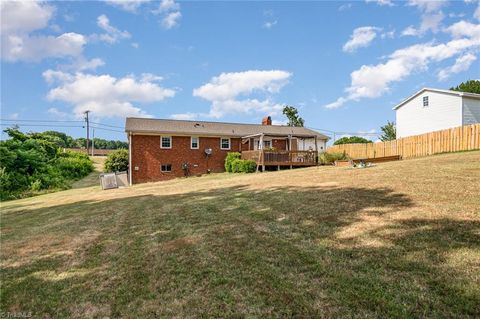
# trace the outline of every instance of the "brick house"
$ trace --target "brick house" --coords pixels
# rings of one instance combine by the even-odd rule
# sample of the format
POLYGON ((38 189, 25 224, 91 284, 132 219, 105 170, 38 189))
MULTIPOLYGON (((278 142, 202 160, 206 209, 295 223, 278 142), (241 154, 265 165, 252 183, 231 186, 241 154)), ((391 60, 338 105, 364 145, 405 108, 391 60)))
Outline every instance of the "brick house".
POLYGON ((199 175, 211 172, 223 172, 225 158, 228 152, 242 152, 242 158, 256 160, 258 168, 263 170, 268 166, 288 166, 292 167, 316 165, 316 153, 325 151, 328 137, 312 130, 302 127, 295 127, 272 125, 270 117, 265 117, 261 124, 249 124, 140 118, 126 118, 126 131, 129 143, 129 174, 131 184, 165 180, 184 176, 199 175))

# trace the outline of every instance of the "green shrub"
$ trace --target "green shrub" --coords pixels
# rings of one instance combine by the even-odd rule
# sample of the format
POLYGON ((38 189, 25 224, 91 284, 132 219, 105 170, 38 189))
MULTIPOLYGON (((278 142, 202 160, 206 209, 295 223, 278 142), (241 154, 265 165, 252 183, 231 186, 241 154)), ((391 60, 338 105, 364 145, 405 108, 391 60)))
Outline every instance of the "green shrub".
POLYGON ((242 166, 241 171, 245 173, 252 173, 256 171, 257 165, 255 161, 251 160, 243 160, 242 162, 242 166))
POLYGON ((235 173, 252 173, 256 171, 256 167, 257 165, 255 161, 251 160, 246 160, 238 159, 238 158, 233 160, 230 164, 230 172, 235 173))
POLYGON ((239 159, 234 159, 231 163, 231 172, 234 173, 240 173, 242 168, 243 162, 243 160, 239 159))
POLYGON ((320 164, 324 165, 328 165, 333 163, 337 160, 346 160, 350 159, 346 154, 345 152, 341 153, 325 153, 327 152, 323 153, 319 156, 319 160, 320 164))
POLYGON ((9 135, 10 139, 4 141, 0 141, 0 199, 4 200, 24 197, 33 195, 43 190, 63 189, 69 187, 70 181, 82 178, 93 171, 93 164, 87 155, 79 153, 62 153, 56 143, 51 141, 52 139, 42 133, 31 133, 25 134, 16 129, 8 129, 4 131, 9 135))
POLYGON ((111 172, 128 171, 129 156, 128 151, 129 150, 124 149, 120 149, 109 153, 105 162, 104 167, 107 172, 111 172))
POLYGON ((42 183, 41 180, 38 179, 36 180, 30 184, 30 190, 34 192, 36 192, 40 191, 42 187, 42 183))
POLYGON ((241 158, 241 154, 238 152, 228 152, 227 155, 225 159, 225 168, 226 172, 232 172, 232 165, 233 161, 241 158))
MULTIPOLYGON (((85 157, 76 155, 77 153, 72 153, 67 157, 62 156, 56 159, 55 166, 58 171, 60 175, 67 179, 74 180, 81 178, 87 175, 92 172, 94 168, 91 160, 86 156, 85 157)), ((83 153, 79 155, 84 155, 83 153)))

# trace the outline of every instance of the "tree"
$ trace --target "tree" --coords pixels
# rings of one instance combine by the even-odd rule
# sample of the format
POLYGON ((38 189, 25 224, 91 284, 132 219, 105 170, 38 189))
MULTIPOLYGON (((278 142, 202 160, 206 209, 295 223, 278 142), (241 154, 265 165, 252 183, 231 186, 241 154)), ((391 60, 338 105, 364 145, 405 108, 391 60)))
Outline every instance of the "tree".
POLYGON ((359 143, 372 143, 372 141, 370 140, 368 140, 362 137, 356 136, 352 136, 350 137, 343 137, 339 139, 334 142, 334 145, 346 144, 359 143))
POLYGON ((120 149, 109 153, 105 162, 104 167, 107 172, 112 172, 127 171, 128 169, 129 158, 128 151, 124 149, 120 149))
POLYGON ((303 127, 304 125, 304 119, 299 116, 298 111, 295 107, 286 105, 283 109, 283 114, 287 117, 288 121, 288 126, 303 127))
POLYGON ((465 82, 463 82, 459 85, 455 87, 450 88, 450 90, 464 92, 480 94, 480 81, 478 80, 469 80, 465 82))
POLYGON ((381 127, 382 135, 380 136, 380 140, 384 142, 387 141, 395 140, 396 138, 396 127, 394 122, 387 121, 387 124, 381 127))

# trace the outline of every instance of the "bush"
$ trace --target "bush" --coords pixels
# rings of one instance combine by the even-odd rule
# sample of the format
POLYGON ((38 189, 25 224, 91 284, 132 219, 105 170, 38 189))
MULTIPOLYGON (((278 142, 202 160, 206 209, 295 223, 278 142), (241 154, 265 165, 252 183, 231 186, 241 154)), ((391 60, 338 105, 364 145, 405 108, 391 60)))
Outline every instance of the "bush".
POLYGON ((350 159, 346 154, 345 152, 341 153, 325 153, 327 152, 323 153, 319 156, 319 160, 320 164, 324 165, 328 165, 333 163, 337 160, 348 160, 350 159))
POLYGON ((251 160, 243 160, 242 163, 242 167, 241 171, 245 173, 252 173, 256 171, 257 165, 255 161, 251 160))
POLYGON ((25 134, 16 129, 8 129, 4 131, 9 135, 10 139, 4 141, 0 141, 0 200, 19 198, 33 195, 44 190, 64 189, 69 187, 69 182, 84 177, 93 171, 93 164, 87 155, 79 153, 62 153, 56 143, 51 141, 52 139, 44 133, 31 133, 25 134))
POLYGON ((231 172, 236 173, 240 173, 242 168, 243 160, 239 159, 234 159, 231 163, 231 172))
POLYGON ((234 159, 231 163, 231 168, 230 168, 232 173, 252 173, 256 171, 256 167, 257 165, 255 161, 251 160, 234 159))
MULTIPOLYGON (((72 152, 70 156, 64 157, 59 157, 55 162, 55 166, 59 174, 65 178, 73 180, 81 178, 91 173, 94 169, 92 161, 86 156, 78 156, 72 152)), ((76 154, 85 155, 78 153, 76 154)))
POLYGON ((226 172, 232 172, 232 165, 233 161, 241 158, 241 154, 238 152, 228 152, 227 155, 225 159, 225 168, 226 172))
POLYGON ((128 171, 129 156, 128 152, 129 151, 125 149, 122 149, 111 152, 107 157, 104 167, 107 172, 111 172, 128 171))

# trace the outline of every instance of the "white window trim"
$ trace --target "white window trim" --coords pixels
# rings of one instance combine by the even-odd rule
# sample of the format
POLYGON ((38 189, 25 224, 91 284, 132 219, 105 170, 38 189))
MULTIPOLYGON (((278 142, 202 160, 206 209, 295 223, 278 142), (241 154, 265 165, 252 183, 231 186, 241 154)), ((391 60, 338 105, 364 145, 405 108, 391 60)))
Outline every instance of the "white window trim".
POLYGON ((160 136, 160 148, 163 149, 171 149, 172 147, 173 141, 172 136, 160 136), (162 144, 162 139, 165 138, 169 138, 170 140, 170 147, 163 147, 162 144))
POLYGON ((222 137, 221 139, 220 137, 220 149, 223 150, 230 150, 231 148, 231 140, 230 138, 226 138, 222 137), (222 140, 226 140, 224 139, 228 139, 229 143, 229 147, 227 148, 223 148, 222 145, 222 140))
POLYGON ((200 138, 197 136, 191 136, 190 144, 190 148, 193 149, 199 149, 200 147, 200 138), (194 138, 198 139, 197 140, 197 147, 193 147, 192 144, 194 138))
POLYGON ((422 105, 425 109, 425 107, 429 107, 429 96, 423 96, 422 101, 422 105), (426 100, 427 104, 425 106, 425 102, 426 100))

